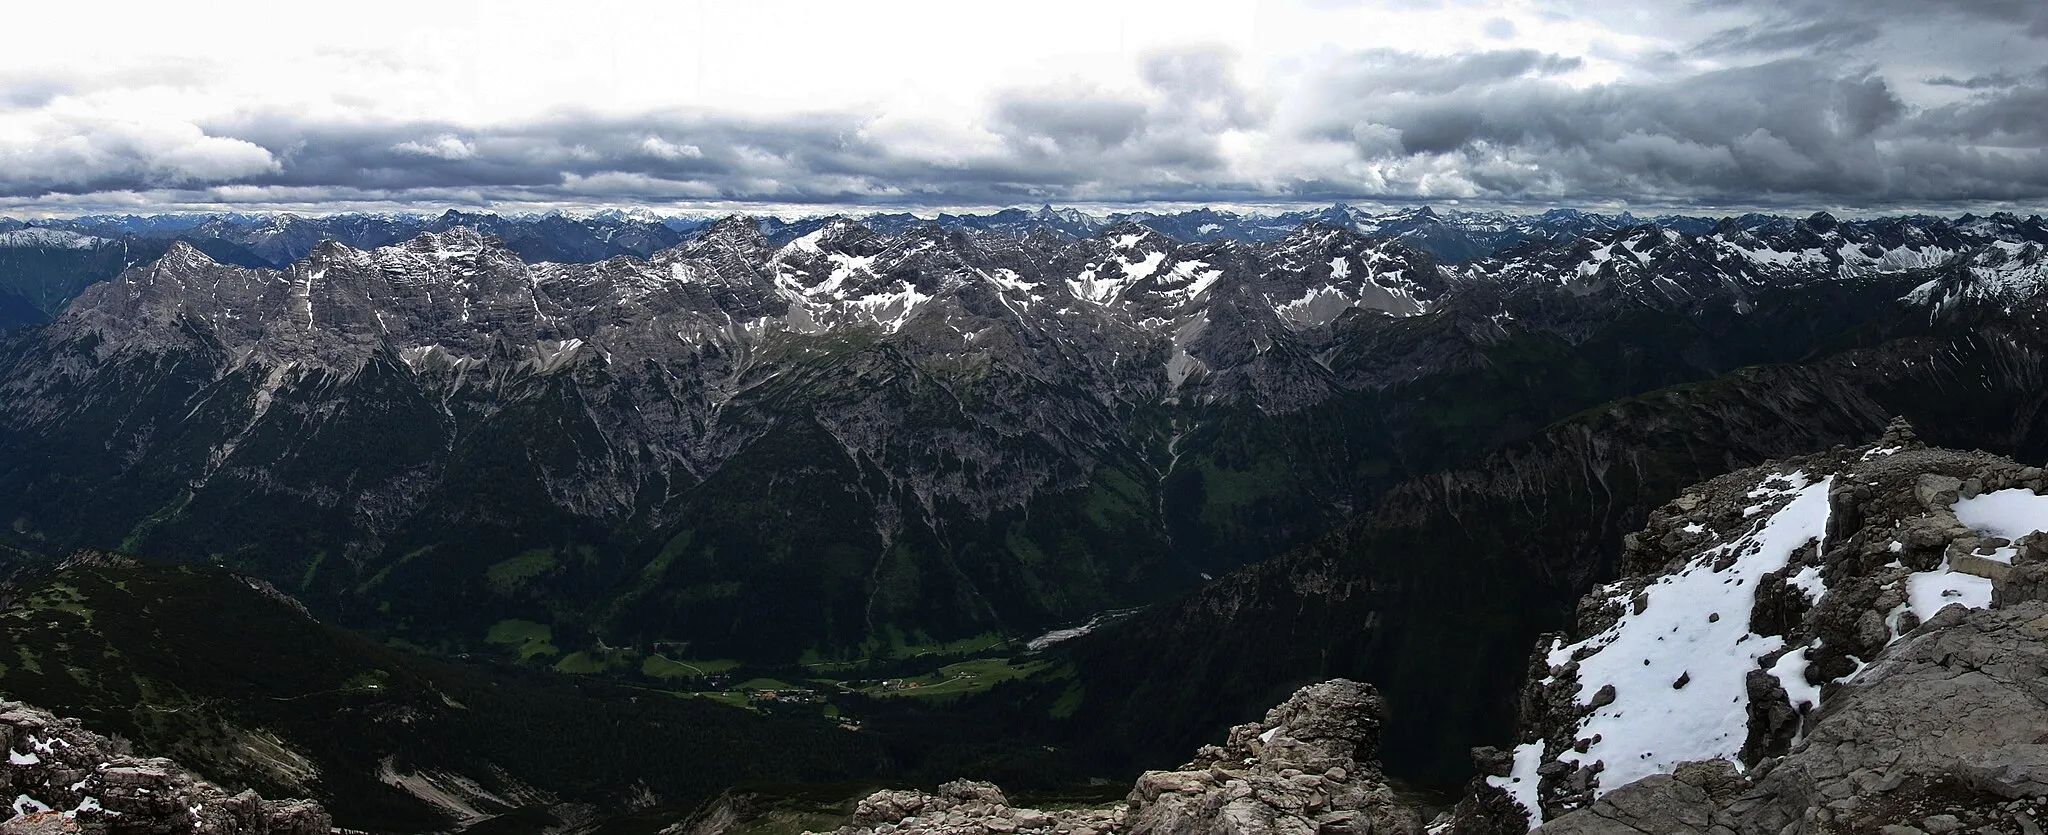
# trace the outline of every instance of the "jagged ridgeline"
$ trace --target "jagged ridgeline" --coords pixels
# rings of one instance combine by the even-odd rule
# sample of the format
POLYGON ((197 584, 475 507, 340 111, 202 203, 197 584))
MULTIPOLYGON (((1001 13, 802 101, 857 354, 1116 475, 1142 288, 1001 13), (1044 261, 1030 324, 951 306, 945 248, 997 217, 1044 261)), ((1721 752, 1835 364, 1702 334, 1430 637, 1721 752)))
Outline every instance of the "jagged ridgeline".
POLYGON ((38 220, 31 225, 0 217, 0 332, 51 320, 62 313, 68 301, 90 284, 111 278, 126 268, 156 260, 176 241, 193 246, 218 262, 253 267, 284 267, 306 255, 323 240, 338 240, 366 248, 400 243, 418 235, 464 226, 499 236, 507 246, 529 261, 593 262, 620 255, 645 255, 680 242, 703 222, 677 219, 661 222, 613 213, 580 219, 557 215, 508 217, 450 211, 436 217, 343 214, 324 217, 216 215, 102 216, 38 220))
POLYGON ((1519 656, 1612 561, 1612 540, 1640 522, 1639 504, 1750 459, 1867 432, 1895 411, 1947 414, 1965 443, 2017 450, 2036 437, 2042 228, 2010 218, 1843 223, 1821 214, 1805 221, 1681 229, 1635 225, 1450 266, 1399 241, 1313 223, 1261 240, 1178 241, 1136 222, 1072 234, 827 222, 777 241, 750 220, 723 221, 647 258, 529 264, 503 240, 459 226, 374 250, 322 243, 282 271, 226 265, 185 244, 82 294, 56 322, 16 333, 0 353, 0 543, 47 556, 94 544, 264 576, 338 621, 433 648, 499 651, 599 671, 615 657, 823 661, 995 643, 1173 593, 1279 553, 1295 555, 1097 637, 1053 699, 1061 714, 1131 752, 1173 755, 1333 664, 1380 683, 1395 714, 1440 709, 1446 724, 1396 722, 1388 740, 1391 766, 1455 777, 1443 750, 1484 738, 1520 667, 1469 662, 1519 656), (1337 581, 1298 583, 1284 573, 1320 559, 1337 581), (1675 456, 1637 460, 1616 431, 1675 456), (1659 435, 1654 426, 1716 424, 1721 430, 1659 435), (1690 388, 1583 410, 1688 382, 1690 388), (1265 582, 1282 592, 1244 603, 1265 582))
MULTIPOLYGON (((449 210, 437 216, 399 214, 271 215, 105 215, 27 222, 0 218, 0 331, 53 319, 75 293, 132 265, 155 259, 174 241, 185 241, 220 263, 285 268, 328 239, 362 250, 401 243, 423 233, 466 227, 497 237, 526 262, 593 263, 620 256, 644 257, 687 240, 710 222, 702 219, 612 209, 587 215, 502 215, 449 210)), ((1309 221, 1397 239, 1446 262, 1469 261, 1531 241, 1562 241, 1637 224, 1631 215, 1609 216, 1562 209, 1526 216, 1492 212, 1413 210, 1378 212, 1340 205, 1273 215, 1245 215, 1205 208, 1175 213, 1134 212, 1097 216, 1070 209, 1004 210, 989 214, 941 215, 929 220, 902 213, 864 215, 859 222, 878 232, 896 235, 927 223, 944 229, 1023 236, 1038 232, 1073 238, 1089 237, 1116 223, 1136 223, 1180 241, 1272 241, 1309 221)), ((765 216, 755 222, 778 245, 810 233, 835 219, 815 217, 789 221, 765 216)), ((1711 220, 1667 215, 1656 220, 1667 227, 1698 234, 1713 226, 1711 220)), ((1782 218, 1753 215, 1739 219, 1746 228, 1769 229, 1784 225, 1782 218)))

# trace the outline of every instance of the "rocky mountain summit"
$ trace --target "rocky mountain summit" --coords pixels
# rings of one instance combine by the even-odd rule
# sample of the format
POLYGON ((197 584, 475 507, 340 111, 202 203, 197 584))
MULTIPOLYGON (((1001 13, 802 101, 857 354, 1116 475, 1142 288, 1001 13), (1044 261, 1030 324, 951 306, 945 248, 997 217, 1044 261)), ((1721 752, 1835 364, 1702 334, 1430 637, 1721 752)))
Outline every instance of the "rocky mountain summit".
POLYGON ((1106 808, 1041 810, 1013 807, 994 784, 962 780, 941 786, 936 795, 917 791, 882 791, 859 801, 852 821, 835 835, 979 835, 1017 833, 1056 835, 1269 835, 1312 835, 1316 833, 1353 833, 1357 835, 1420 835, 1420 814, 1395 796, 1384 780, 1375 757, 1381 719, 1380 699, 1371 686, 1340 679, 1303 687, 1259 721, 1232 727, 1223 746, 1204 746, 1190 762, 1175 770, 1146 772, 1137 781, 1124 804, 1106 808))
POLYGON ((1652 514, 1646 530, 1627 539, 1624 577, 1585 598, 1574 635, 1549 637, 1538 647, 1522 702, 1522 743, 1512 751, 1475 751, 1485 776, 1437 829, 1448 833, 1559 832, 1565 833, 2038 832, 2048 798, 2048 708, 2044 637, 2048 637, 2048 480, 2040 469, 1987 454, 1927 447, 1900 421, 1879 442, 1770 463, 1705 482, 1652 514))
POLYGON ((13 796, 12 817, 0 824, 4 835, 57 835, 64 832, 97 835, 216 833, 227 835, 327 835, 331 828, 328 814, 318 804, 303 800, 269 801, 252 791, 230 792, 197 777, 169 759, 134 757, 124 743, 81 729, 79 723, 18 702, 0 702, 0 742, 8 751, 8 764, 0 769, 0 795, 13 796))

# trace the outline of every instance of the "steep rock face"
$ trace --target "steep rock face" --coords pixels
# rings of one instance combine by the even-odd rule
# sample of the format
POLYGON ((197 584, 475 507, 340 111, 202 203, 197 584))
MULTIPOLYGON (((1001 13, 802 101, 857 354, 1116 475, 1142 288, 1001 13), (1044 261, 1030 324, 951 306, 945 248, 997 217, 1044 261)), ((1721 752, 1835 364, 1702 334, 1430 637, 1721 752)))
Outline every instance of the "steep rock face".
POLYGON ((8 765, 0 768, 0 793, 13 796, 13 817, 0 825, 0 833, 231 833, 235 835, 326 835, 330 829, 328 814, 317 804, 304 800, 268 801, 249 791, 233 794, 198 778, 167 759, 132 757, 122 744, 81 729, 76 720, 60 719, 42 710, 16 702, 0 702, 0 742, 8 749, 8 765))
POLYGON ((837 835, 879 835, 923 833, 1131 833, 1135 835, 1308 835, 1315 833, 1420 835, 1419 813, 1393 796, 1372 754, 1378 744, 1381 710, 1377 694, 1367 685, 1339 679, 1302 688, 1258 722, 1232 727, 1224 746, 1203 746, 1193 761, 1175 770, 1142 774, 1122 807, 1046 811, 1012 808, 1000 790, 991 784, 960 780, 940 787, 937 796, 914 791, 882 791, 859 801, 852 824, 839 830, 837 835))
MULTIPOLYGON (((1895 674, 1926 638, 1903 638, 1948 606, 1987 608, 2003 584, 2002 603, 2036 597, 2030 567, 2048 543, 2048 505, 2042 471, 1990 455, 1926 447, 1900 422, 1875 444, 1785 460, 1710 480, 1652 513, 1644 531, 1627 537, 1623 579, 1596 590, 1582 602, 1575 638, 1547 638, 1536 655, 1522 702, 1523 743, 1512 752, 1479 751, 1484 778, 1454 817, 1457 832, 1505 832, 1586 809, 1614 821, 1647 792, 1703 798, 1727 796, 1729 781, 1681 769, 1685 763, 1716 760, 1763 770, 1798 763, 1861 757, 1896 760, 1899 752, 1881 740, 1888 733, 1914 734, 1919 720, 1899 713, 1900 728, 1880 734, 1862 725, 1882 720, 1925 676, 1895 674), (1837 706, 1837 699, 1873 700, 1864 707, 1837 706), (1619 796, 1620 786, 1640 781, 1646 786, 1619 796)), ((1850 790, 1846 771, 1837 771, 1828 787, 1784 802, 1817 804, 1876 790, 1869 774, 1850 790)), ((1957 732, 1948 756, 1962 756, 1979 741, 1987 752, 2004 748, 1957 732)), ((1925 705, 1962 704, 1974 696, 1919 693, 1925 705)), ((1930 780, 1941 770, 1924 764, 1901 768, 1930 780)), ((1755 831, 1776 831, 1797 814, 1755 831)), ((1959 608, 1945 615, 1952 627, 1963 615, 1959 608)), ((1768 791, 1791 792, 1781 778, 1768 791)), ((1943 721, 1928 715, 1928 734, 1943 721)))

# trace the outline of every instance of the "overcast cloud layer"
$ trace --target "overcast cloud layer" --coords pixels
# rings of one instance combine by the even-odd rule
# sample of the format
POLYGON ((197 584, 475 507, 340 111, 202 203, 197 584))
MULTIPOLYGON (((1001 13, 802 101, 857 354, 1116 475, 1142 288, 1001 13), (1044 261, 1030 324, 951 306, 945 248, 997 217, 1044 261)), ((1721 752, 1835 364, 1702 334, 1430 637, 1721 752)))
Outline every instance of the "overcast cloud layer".
POLYGON ((1492 3, 1415 0, 1306 0, 977 4, 903 1, 855 3, 367 3, 295 13, 271 3, 116 5, 85 18, 57 9, 15 10, 0 43, 0 208, 35 212, 240 207, 826 204, 922 207, 1058 203, 1388 200, 1882 207, 2048 203, 2048 4, 2035 0, 1530 0, 1492 3))

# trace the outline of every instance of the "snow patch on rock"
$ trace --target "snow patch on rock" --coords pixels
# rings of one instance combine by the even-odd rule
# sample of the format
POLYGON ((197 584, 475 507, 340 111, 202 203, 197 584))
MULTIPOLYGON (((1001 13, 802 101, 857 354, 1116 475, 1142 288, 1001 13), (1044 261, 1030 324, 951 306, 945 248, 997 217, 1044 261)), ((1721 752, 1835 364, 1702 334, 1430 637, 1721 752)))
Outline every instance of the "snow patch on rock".
MULTIPOLYGON (((1761 658, 1784 647, 1783 637, 1752 634, 1748 620, 1764 575, 1784 570, 1794 552, 1824 536, 1829 515, 1828 493, 1833 477, 1814 482, 1802 471, 1771 476, 1748 495, 1758 501, 1745 514, 1763 517, 1747 534, 1704 548, 1679 571, 1660 578, 1633 595, 1619 582, 1606 589, 1625 609, 1609 628, 1576 642, 1556 645, 1548 654, 1553 668, 1578 660, 1579 704, 1594 707, 1575 733, 1584 751, 1566 750, 1556 759, 1573 765, 1603 762, 1595 794, 1653 774, 1666 773, 1686 762, 1714 759, 1737 761, 1747 735, 1748 699, 1745 678, 1761 658)), ((1517 746, 1510 776, 1490 779, 1527 808, 1534 823, 1541 823, 1541 811, 1527 799, 1535 793, 1543 745, 1540 741, 1517 746)), ((1804 661, 1789 654, 1772 670, 1803 685, 1804 661)), ((1819 695, 1788 687, 1796 702, 1803 694, 1816 703, 1819 695)))

